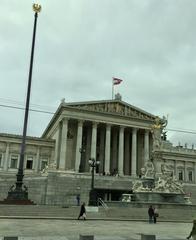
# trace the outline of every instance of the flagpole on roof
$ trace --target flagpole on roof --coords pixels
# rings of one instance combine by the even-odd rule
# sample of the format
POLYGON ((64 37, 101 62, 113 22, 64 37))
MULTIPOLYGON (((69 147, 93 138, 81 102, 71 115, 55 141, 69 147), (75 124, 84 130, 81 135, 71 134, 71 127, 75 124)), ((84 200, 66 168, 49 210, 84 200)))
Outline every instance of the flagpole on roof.
POLYGON ((114 96, 114 85, 118 85, 124 80, 114 77, 112 79, 112 101, 114 98, 113 94, 114 96))

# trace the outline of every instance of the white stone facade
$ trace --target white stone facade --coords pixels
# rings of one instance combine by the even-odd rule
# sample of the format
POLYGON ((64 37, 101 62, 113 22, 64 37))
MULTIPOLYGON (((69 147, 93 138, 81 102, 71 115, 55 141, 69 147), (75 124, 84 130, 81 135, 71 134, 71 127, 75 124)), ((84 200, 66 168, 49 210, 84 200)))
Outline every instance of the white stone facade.
MULTIPOLYGON (((38 138, 31 137, 27 137, 25 155, 25 160, 24 164, 25 174, 35 174, 40 173, 45 166, 49 164, 52 159, 54 159, 54 149, 55 141, 53 140, 38 138)), ((0 134, 0 173, 16 173, 19 166, 20 151, 22 139, 22 137, 17 135, 5 134, 0 134)))
MULTIPOLYGON (((56 112, 43 134, 41 138, 28 137, 26 145, 24 169, 25 167, 25 173, 38 174, 42 171, 45 166, 51 164, 56 167, 56 172, 88 173, 90 172, 88 161, 90 157, 100 161, 100 166, 96 169, 96 173, 100 175, 116 175, 124 177, 129 176, 133 178, 137 177, 141 174, 140 170, 151 157, 153 142, 151 130, 155 119, 155 116, 120 100, 109 100, 107 101, 84 102, 76 103, 68 103, 62 102, 56 112)), ((166 161, 171 168, 178 179, 188 183, 196 183, 196 150, 178 147, 173 147, 171 143, 164 141, 160 149, 156 150, 157 159, 154 163, 157 172, 161 172, 161 167, 166 161)), ((0 134, 0 173, 16 173, 18 167, 21 141, 21 136, 6 134, 0 134)))

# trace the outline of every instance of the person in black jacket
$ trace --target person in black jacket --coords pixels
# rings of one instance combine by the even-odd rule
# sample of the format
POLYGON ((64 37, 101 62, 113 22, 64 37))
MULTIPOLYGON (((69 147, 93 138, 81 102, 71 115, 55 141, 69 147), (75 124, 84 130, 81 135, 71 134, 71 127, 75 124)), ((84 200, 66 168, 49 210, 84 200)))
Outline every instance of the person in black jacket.
POLYGON ((86 211, 85 204, 84 202, 81 206, 80 211, 78 218, 79 221, 80 217, 83 217, 83 220, 86 220, 86 211))
POLYGON ((149 219, 149 223, 153 223, 154 211, 153 207, 151 206, 153 205, 151 205, 148 210, 149 219))

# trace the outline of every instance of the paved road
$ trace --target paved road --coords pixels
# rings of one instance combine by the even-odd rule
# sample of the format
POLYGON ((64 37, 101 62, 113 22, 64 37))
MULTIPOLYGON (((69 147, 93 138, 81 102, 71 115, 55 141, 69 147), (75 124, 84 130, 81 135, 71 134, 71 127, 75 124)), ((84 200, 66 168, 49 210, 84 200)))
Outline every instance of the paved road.
POLYGON ((185 239, 189 233, 191 229, 192 225, 191 223, 171 223, 163 222, 155 224, 149 224, 146 222, 120 221, 104 221, 100 220, 96 221, 90 220, 82 221, 84 220, 44 220, 12 219, 0 219, 0 240, 2 240, 4 236, 20 236, 20 240, 70 240, 79 239, 79 234, 90 234, 95 235, 95 240, 120 240, 141 239, 141 233, 146 234, 155 234, 157 239, 185 239))

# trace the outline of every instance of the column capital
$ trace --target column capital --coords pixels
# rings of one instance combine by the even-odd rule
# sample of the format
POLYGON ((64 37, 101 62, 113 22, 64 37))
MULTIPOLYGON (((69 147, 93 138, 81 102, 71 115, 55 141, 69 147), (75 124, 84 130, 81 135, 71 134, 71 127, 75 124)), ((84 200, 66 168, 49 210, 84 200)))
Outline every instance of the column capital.
POLYGON ((139 129, 137 128, 132 128, 132 133, 135 133, 136 134, 139 129))
POLYGON ((145 129, 145 134, 149 134, 150 133, 150 129, 145 129))
POLYGON ((70 118, 64 117, 61 119, 62 123, 67 123, 70 118))
POLYGON ((84 121, 85 120, 80 120, 79 118, 78 122, 78 126, 81 126, 82 128, 84 121))
POLYGON ((120 125, 119 128, 120 130, 124 130, 125 128, 125 126, 120 125))
POLYGON ((95 128, 96 128, 99 123, 100 122, 93 121, 92 123, 92 127, 95 128))
POLYGON ((106 129, 109 129, 107 130, 111 129, 112 125, 113 124, 110 124, 106 123, 106 129))

